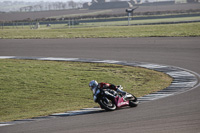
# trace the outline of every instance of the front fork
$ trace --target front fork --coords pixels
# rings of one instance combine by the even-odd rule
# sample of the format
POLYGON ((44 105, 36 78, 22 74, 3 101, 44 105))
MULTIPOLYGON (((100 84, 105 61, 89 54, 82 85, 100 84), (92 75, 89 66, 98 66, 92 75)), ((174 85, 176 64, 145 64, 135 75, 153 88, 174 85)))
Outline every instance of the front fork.
POLYGON ((115 103, 116 96, 115 96, 111 93, 109 91, 105 91, 104 93, 105 97, 106 97, 114 103, 115 103))

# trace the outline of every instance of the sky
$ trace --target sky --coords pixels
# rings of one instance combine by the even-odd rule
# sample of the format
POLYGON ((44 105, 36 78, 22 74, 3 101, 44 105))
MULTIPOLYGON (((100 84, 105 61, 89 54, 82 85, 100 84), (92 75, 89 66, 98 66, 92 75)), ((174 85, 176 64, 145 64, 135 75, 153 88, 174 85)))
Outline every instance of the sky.
MULTIPOLYGON (((7 1, 19 1, 32 2, 37 2, 41 1, 48 2, 63 2, 72 1, 70 0, 0 0, 0 2, 7 1)), ((91 2, 91 0, 72 0, 74 1, 78 1, 87 2, 91 2)))
MULTIPOLYGON (((32 2, 38 2, 42 1, 47 2, 63 2, 72 1, 70 0, 0 0, 0 2, 7 1, 19 1, 32 2)), ((75 2, 90 2, 93 0, 72 0, 75 2)), ((155 1, 153 0, 147 0, 150 1, 155 1)), ((166 0, 162 0, 164 1, 166 1, 166 0)), ((159 0, 161 1, 163 1, 161 0, 159 0)), ((143 0, 143 1, 144 1, 145 0, 143 0)))
MULTIPOLYGON (((41 1, 48 2, 63 2, 72 1, 70 0, 0 0, 0 2, 7 1, 18 1, 31 2, 37 2, 41 1)), ((90 2, 93 0, 72 0, 76 2, 78 1, 79 3, 80 1, 83 2, 90 2)))

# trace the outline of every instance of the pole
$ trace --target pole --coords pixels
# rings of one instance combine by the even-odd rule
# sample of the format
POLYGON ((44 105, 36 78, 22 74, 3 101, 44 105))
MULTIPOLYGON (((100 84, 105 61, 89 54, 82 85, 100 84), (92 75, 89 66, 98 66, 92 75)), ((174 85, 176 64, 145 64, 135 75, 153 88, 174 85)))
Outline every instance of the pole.
POLYGON ((131 17, 131 13, 129 11, 128 16, 128 26, 130 26, 131 17))
POLYGON ((68 23, 70 29, 70 18, 68 22, 68 23))
POLYGON ((133 11, 139 7, 137 7, 133 9, 126 9, 126 10, 128 17, 128 26, 130 25, 130 21, 131 19, 132 21, 131 16, 133 16, 133 11))
POLYGON ((2 24, 2 31, 4 28, 4 21, 2 24))

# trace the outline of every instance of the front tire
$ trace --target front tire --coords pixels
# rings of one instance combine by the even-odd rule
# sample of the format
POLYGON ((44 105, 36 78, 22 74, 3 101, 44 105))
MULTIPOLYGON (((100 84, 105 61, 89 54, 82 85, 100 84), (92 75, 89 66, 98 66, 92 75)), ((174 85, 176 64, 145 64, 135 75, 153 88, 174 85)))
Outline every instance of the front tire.
POLYGON ((107 111, 112 111, 116 110, 116 106, 112 101, 107 98, 103 99, 99 99, 98 102, 102 109, 105 109, 107 111))

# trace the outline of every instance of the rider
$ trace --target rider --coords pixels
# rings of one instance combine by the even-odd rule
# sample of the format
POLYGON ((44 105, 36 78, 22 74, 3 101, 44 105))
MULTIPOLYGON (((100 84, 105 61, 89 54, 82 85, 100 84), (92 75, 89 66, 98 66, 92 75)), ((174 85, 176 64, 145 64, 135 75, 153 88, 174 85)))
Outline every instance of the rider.
POLYGON ((102 82, 100 83, 96 82, 98 81, 93 80, 91 82, 90 80, 89 86, 90 88, 93 92, 93 98, 96 103, 97 98, 96 95, 97 88, 104 89, 109 89, 114 90, 120 93, 125 97, 126 96, 126 92, 122 90, 121 84, 120 86, 116 86, 112 84, 102 82))

